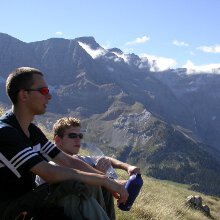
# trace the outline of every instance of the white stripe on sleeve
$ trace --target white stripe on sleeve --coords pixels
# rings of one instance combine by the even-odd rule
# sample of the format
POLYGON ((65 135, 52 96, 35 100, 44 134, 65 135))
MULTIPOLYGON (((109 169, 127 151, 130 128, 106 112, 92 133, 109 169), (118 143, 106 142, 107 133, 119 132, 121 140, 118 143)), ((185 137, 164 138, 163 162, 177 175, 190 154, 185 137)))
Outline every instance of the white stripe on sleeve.
POLYGON ((17 169, 18 168, 24 163, 31 158, 38 155, 37 153, 34 153, 30 155, 23 160, 18 164, 14 167, 17 169))
POLYGON ((31 147, 27 147, 29 148, 26 148, 15 155, 10 161, 12 163, 14 163, 12 162, 21 156, 19 155, 26 153, 24 152, 29 151, 33 149, 31 147))
POLYGON ((49 141, 42 147, 41 151, 42 149, 43 153, 49 154, 55 147, 55 145, 50 141, 49 141))
POLYGON ((33 150, 30 150, 20 156, 17 160, 13 162, 12 159, 10 162, 15 165, 13 166, 16 166, 16 164, 20 163, 20 161, 21 161, 29 155, 35 153, 33 150))
POLYGON ((22 176, 20 174, 16 169, 11 163, 9 160, 8 161, 6 157, 4 157, 4 156, 1 152, 0 154, 0 158, 3 163, 18 177, 19 178, 22 176))

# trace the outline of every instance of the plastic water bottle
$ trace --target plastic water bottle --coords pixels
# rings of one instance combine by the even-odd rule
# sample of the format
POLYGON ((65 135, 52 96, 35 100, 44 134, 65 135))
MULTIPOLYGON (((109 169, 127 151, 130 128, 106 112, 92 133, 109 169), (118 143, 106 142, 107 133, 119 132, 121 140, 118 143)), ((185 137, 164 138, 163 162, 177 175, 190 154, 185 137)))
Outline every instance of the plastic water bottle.
MULTIPOLYGON (((91 143, 83 143, 81 146, 83 147, 81 148, 89 152, 90 156, 93 161, 95 166, 96 166, 98 162, 101 158, 105 157, 104 153, 101 151, 102 150, 93 144, 91 143)), ((118 177, 113 167, 111 166, 113 165, 110 165, 106 172, 106 175, 109 177, 114 179, 118 179, 118 177)))
POLYGON ((125 211, 129 211, 131 208, 135 200, 138 195, 143 184, 143 180, 141 176, 141 174, 135 174, 131 175, 126 183, 125 187, 127 190, 129 194, 129 196, 125 204, 121 203, 117 206, 122 210, 125 211))

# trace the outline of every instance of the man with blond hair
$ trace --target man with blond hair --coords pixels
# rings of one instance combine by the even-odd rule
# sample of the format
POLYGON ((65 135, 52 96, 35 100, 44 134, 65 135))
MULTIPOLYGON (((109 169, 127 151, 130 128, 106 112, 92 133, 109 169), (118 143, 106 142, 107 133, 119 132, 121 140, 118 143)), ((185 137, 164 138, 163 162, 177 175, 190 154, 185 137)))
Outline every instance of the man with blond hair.
MULTIPOLYGON (((91 158, 87 156, 82 156, 78 154, 81 146, 81 140, 83 139, 83 135, 80 130, 81 126, 79 119, 71 117, 64 117, 54 122, 53 129, 54 141, 56 145, 59 149, 73 157, 77 156, 81 160, 87 163, 91 166, 104 173, 106 172, 110 165, 117 169, 121 169, 127 171, 128 174, 131 175, 135 173, 140 173, 140 167, 133 166, 110 157, 105 157, 100 159, 96 165, 91 158)), ((104 187, 102 190, 103 194, 103 198, 105 202, 105 208, 108 215, 110 219, 115 219, 115 215, 113 198, 111 194, 104 187)), ((99 198, 99 203, 103 204, 103 200, 99 198)))

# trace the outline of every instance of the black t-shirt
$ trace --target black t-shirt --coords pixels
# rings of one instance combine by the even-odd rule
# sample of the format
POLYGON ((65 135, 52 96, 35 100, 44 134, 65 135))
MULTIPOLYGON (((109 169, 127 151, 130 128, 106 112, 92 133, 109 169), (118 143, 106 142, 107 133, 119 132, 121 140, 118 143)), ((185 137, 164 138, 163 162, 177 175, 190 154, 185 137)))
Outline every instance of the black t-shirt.
POLYGON ((60 151, 52 142, 48 140, 41 130, 35 125, 31 123, 29 127, 30 137, 29 139, 22 130, 14 114, 10 111, 3 115, 0 119, 0 200, 15 198, 35 188, 35 174, 30 171, 31 168, 39 163, 44 160, 48 161, 55 157, 60 151))

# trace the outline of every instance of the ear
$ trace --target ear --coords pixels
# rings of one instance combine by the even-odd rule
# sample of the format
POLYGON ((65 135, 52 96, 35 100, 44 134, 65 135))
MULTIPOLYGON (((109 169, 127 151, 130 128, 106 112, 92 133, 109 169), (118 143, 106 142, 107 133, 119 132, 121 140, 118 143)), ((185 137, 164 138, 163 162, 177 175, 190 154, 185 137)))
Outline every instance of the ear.
POLYGON ((18 95, 18 99, 24 102, 25 101, 26 101, 28 96, 27 91, 23 90, 25 89, 20 89, 22 90, 19 90, 18 95))
POLYGON ((58 147, 62 145, 62 138, 57 135, 54 136, 54 141, 56 145, 57 147, 58 145, 58 147))

